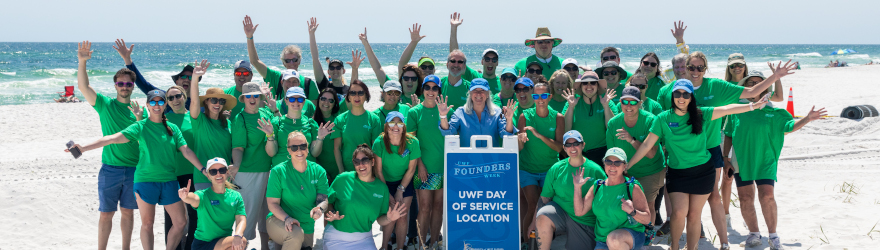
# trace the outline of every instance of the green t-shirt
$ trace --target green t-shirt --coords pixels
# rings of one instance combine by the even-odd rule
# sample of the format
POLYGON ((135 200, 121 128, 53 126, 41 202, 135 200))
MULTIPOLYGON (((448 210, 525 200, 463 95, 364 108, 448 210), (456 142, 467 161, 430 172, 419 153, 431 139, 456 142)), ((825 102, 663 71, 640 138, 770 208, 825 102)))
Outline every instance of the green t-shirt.
MULTIPOLYGON (((232 139, 232 135, 229 129, 230 121, 226 119, 227 125, 223 126, 221 120, 212 119, 206 114, 202 113, 195 119, 190 119, 193 133, 192 150, 196 155, 200 163, 205 163, 210 159, 217 157, 225 159, 231 163, 232 139)), ((190 172, 193 174, 193 183, 210 183, 210 180, 198 169, 192 168, 190 172)))
MULTIPOLYGON (((438 109, 436 105, 432 108, 427 108, 422 103, 408 110, 406 122, 407 132, 412 133, 419 139, 422 155, 422 161, 428 173, 443 173, 444 167, 444 143, 445 139, 439 129, 439 125, 440 121, 438 109)), ((452 115, 450 111, 447 116, 452 115)))
POLYGON ((614 186, 600 185, 595 184, 599 181, 593 182, 596 187, 592 204, 592 210, 595 214, 597 218, 595 230, 597 242, 606 242, 607 235, 617 229, 624 228, 631 229, 636 232, 645 232, 644 225, 638 222, 630 223, 627 213, 621 207, 621 199, 631 198, 635 189, 635 185, 642 186, 637 180, 632 180, 633 184, 622 183, 614 186), (631 185, 628 193, 627 190, 627 185, 631 185))
MULTIPOLYGON (((312 118, 317 108, 314 103, 310 101, 305 101, 301 110, 301 116, 312 118)), ((287 115, 289 109, 284 99, 279 99, 276 104, 276 108, 280 111, 278 112, 283 116, 287 115)), ((268 109, 268 107, 264 107, 262 108, 268 109)), ((272 110, 267 110, 270 111, 272 110)))
MULTIPOLYGON (((236 117, 243 110, 245 106, 244 102, 243 102, 238 101, 236 105, 231 111, 230 109, 230 117, 236 117)), ((240 91, 236 90, 236 86, 232 86, 226 89, 225 88, 224 93, 232 96, 237 100, 239 100, 239 96, 242 94, 240 91)))
MULTIPOLYGON (((500 97, 500 92, 497 94, 495 94, 491 97, 493 97, 493 101, 497 106, 502 108, 507 105, 508 101, 512 99, 516 104, 516 95, 514 94, 512 95, 508 98, 504 98, 500 97)), ((452 113, 454 112, 449 112, 452 113)))
POLYGON ((491 93, 500 93, 500 77, 496 76, 490 79, 485 77, 482 73, 466 65, 466 69, 461 78, 468 81, 472 81, 477 78, 482 78, 486 80, 489 84, 490 89, 491 93))
POLYGON ((174 159, 179 152, 179 148, 186 145, 185 139, 177 126, 168 122, 166 126, 172 130, 172 135, 168 134, 165 124, 152 122, 148 119, 144 119, 133 124, 120 132, 130 141, 137 141, 139 145, 139 159, 135 173, 134 183, 149 182, 158 182, 162 183, 172 181, 176 181, 176 172, 177 168, 174 159))
MULTIPOLYGON (((534 104, 536 103, 532 103, 532 106, 527 108, 522 108, 524 107, 520 106, 518 102, 515 105, 514 113, 513 118, 514 118, 512 122, 514 127, 518 127, 518 124, 519 118, 523 113, 525 110, 530 109, 534 109, 536 105, 534 104)), ((502 107, 504 106, 500 106, 498 107, 502 107)))
POLYGON ((199 240, 209 242, 218 238, 232 236, 233 228, 235 221, 235 216, 239 215, 246 216, 245 208, 241 194, 234 190, 227 188, 223 194, 216 194, 211 187, 206 189, 195 191, 200 200, 198 205, 195 209, 199 218, 195 234, 195 238, 199 240))
MULTIPOLYGON (((117 100, 98 93, 96 97, 95 105, 93 107, 98 113, 101 126, 102 136, 108 136, 120 132, 136 122, 136 118, 129 109, 130 105, 117 101, 117 100)), ((122 144, 111 144, 104 147, 102 154, 102 163, 115 166, 133 167, 138 164, 138 142, 132 139, 130 142, 122 144)), ((144 106, 143 119, 147 119, 149 113, 144 106)))
MULTIPOLYGON (((335 159, 334 146, 334 141, 328 135, 322 144, 322 149, 321 154, 317 157, 317 161, 325 170, 327 174, 328 179, 332 182, 339 173, 338 167, 335 159)), ((338 114, 326 118, 326 120, 331 122, 334 121, 338 114)), ((334 130, 339 128, 334 127, 334 130)))
MULTIPOLYGON (((606 132, 606 140, 608 148, 617 147, 623 149, 629 159, 628 160, 632 159, 638 149, 633 147, 628 141, 618 139, 617 134, 617 130, 622 128, 639 141, 644 141, 649 133, 649 128, 654 122, 655 116, 644 110, 640 110, 637 122, 633 127, 628 127, 623 119, 625 115, 621 113, 609 120, 608 128, 606 132)), ((661 171, 664 167, 664 156, 662 148, 660 148, 659 141, 654 144, 658 146, 656 154, 651 159, 647 155, 635 165, 627 171, 629 175, 638 178, 651 175, 661 171)))
POLYGON ((767 179, 777 180, 777 165, 783 147, 785 134, 793 131, 796 121, 785 109, 766 107, 765 108, 731 116, 731 123, 734 128, 732 143, 734 147, 740 175, 743 181, 767 179))
POLYGON ((658 76, 648 80, 647 84, 647 88, 645 91, 645 97, 655 100, 656 102, 661 88, 663 88, 666 84, 662 79, 662 78, 658 76))
MULTIPOLYGON (((663 111, 663 110, 660 105, 660 104, 653 100, 648 98, 646 98, 642 103, 641 110, 643 110, 647 111, 653 115, 657 115, 663 111)), ((617 115, 622 113, 622 106, 623 106, 619 101, 616 103, 612 103, 615 105, 609 105, 612 109, 613 114, 617 115)))
MULTIPOLYGON (((303 133, 309 145, 316 140, 319 127, 317 123, 313 119, 303 116, 299 119, 294 120, 289 118, 286 115, 281 117, 274 117, 272 122, 278 147, 277 152, 272 158, 272 165, 275 166, 281 163, 289 160, 289 154, 287 148, 287 142, 288 136, 291 132, 298 131, 303 133)), ((312 161, 317 160, 309 153, 307 156, 307 160, 312 161)))
MULTIPOLYGON (((555 151, 547 145, 530 131, 526 131, 529 141, 524 144, 523 148, 520 152, 520 169, 534 174, 547 172, 554 163, 547 159, 558 159, 559 152, 555 151)), ((557 128, 557 118, 558 112, 553 109, 548 107, 549 111, 547 117, 543 118, 539 117, 535 108, 526 109, 522 112, 525 119, 525 126, 531 126, 539 133, 545 137, 555 139, 557 128)))
POLYGON ((541 65, 542 69, 542 73, 545 79, 551 79, 552 74, 557 70, 562 69, 562 62, 563 60, 555 55, 551 55, 550 63, 544 63, 538 60, 538 58, 536 55, 532 55, 518 61, 513 68, 518 72, 518 76, 524 76, 527 70, 527 66, 532 62, 537 62, 541 65))
MULTIPOLYGON (((165 114, 169 123, 176 124, 183 134, 185 140, 189 146, 188 147, 192 146, 194 141, 193 137, 191 121, 191 117, 188 111, 183 114, 177 114, 173 112, 169 112, 165 114)), ((178 152, 175 158, 175 162, 177 166, 175 173, 178 176, 189 174, 193 174, 194 167, 191 162, 184 157, 182 153, 178 152)))
MULTIPOLYGON (((596 221, 596 217, 591 210, 582 216, 575 216, 573 199, 574 193, 573 178, 573 174, 583 166, 584 172, 584 178, 592 178, 591 180, 608 178, 603 169, 597 164, 587 159, 582 166, 574 167, 569 163, 569 158, 556 162, 547 172, 543 188, 540 196, 550 198, 559 205, 576 222, 589 226, 595 226, 596 221)), ((593 182, 589 180, 581 189, 581 195, 586 195, 593 182)))
MULTIPOLYGON (((699 87, 695 87, 694 92, 694 96, 698 107, 718 107, 736 103, 738 102, 743 91, 744 87, 716 78, 703 78, 703 84, 699 87)), ((717 120, 708 121, 703 132, 708 134, 706 148, 713 148, 720 145, 722 141, 722 120, 716 119, 717 120)), ((668 84, 660 90, 658 97, 660 103, 664 110, 672 109, 672 101, 671 97, 674 84, 668 84)))
POLYGON ((559 111, 564 110, 565 107, 567 103, 567 100, 563 99, 562 101, 557 101, 551 98, 550 98, 548 102, 549 107, 550 107, 554 110, 559 111))
POLYGON ((390 195, 387 186, 377 178, 371 182, 364 182, 359 179, 356 172, 346 172, 339 175, 330 188, 328 201, 332 204, 334 209, 338 211, 340 215, 344 215, 344 219, 328 222, 337 230, 349 233, 366 232, 370 232, 373 223, 380 217, 388 212, 390 195))
MULTIPOLYGON (((305 171, 301 173, 294 168, 291 161, 287 160, 277 165, 271 169, 266 191, 266 197, 271 198, 279 198, 282 210, 290 216, 298 221, 305 234, 313 234, 314 230, 315 220, 311 218, 311 211, 316 205, 316 199, 318 194, 323 194, 327 195, 329 191, 328 181, 325 170, 315 162, 307 161, 307 166, 305 171)), ((270 218, 274 215, 270 212, 266 218, 270 218)))
POLYGON ((271 112, 265 109, 259 109, 256 114, 250 114, 244 111, 235 117, 232 128, 232 148, 243 148, 242 162, 238 164, 240 168, 239 172, 268 172, 271 168, 271 158, 267 153, 265 147, 267 140, 266 134, 259 128, 259 121, 261 118, 272 122, 273 116, 271 112))
POLYGON ((458 87, 454 87, 453 84, 448 82, 448 77, 441 78, 442 87, 441 94, 447 97, 448 101, 447 105, 449 105, 453 107, 450 113, 459 107, 464 107, 467 100, 467 95, 469 91, 470 86, 470 82, 462 77, 462 83, 458 87))
POLYGON ((365 112, 361 115, 357 116, 353 115, 350 111, 346 111, 335 118, 334 121, 335 125, 334 130, 327 138, 332 139, 341 138, 342 142, 340 152, 345 171, 354 171, 354 166, 352 160, 352 155, 359 144, 365 144, 372 145, 373 140, 382 132, 382 124, 374 113, 369 112, 365 112))
POLYGON ((405 104, 398 104, 394 109, 390 110, 386 110, 383 105, 370 112, 374 113, 379 119, 381 123, 382 129, 383 130, 384 130, 385 120, 387 116, 387 114, 391 112, 396 111, 400 112, 405 117, 409 108, 410 107, 405 104))
MULTIPOLYGON (((584 139, 584 151, 606 146, 605 135, 606 128, 605 119, 604 108, 596 96, 597 99, 591 104, 587 104, 584 98, 580 98, 573 112, 572 123, 572 130, 576 130, 581 133, 584 139)), ((567 102, 561 113, 565 114, 569 108, 569 104, 567 102)))
MULTIPOLYGON (((283 72, 267 68, 267 75, 263 77, 264 82, 268 82, 270 87, 273 89, 273 94, 276 100, 281 100, 286 92, 286 89, 278 90, 283 87, 280 83, 283 72)), ((303 74, 298 69, 299 76, 299 80, 304 90, 308 87, 309 88, 307 91, 309 100, 316 101, 318 100, 320 92, 315 81, 309 81, 312 83, 308 86, 305 86, 305 78, 303 74)))
POLYGON ((676 115, 674 110, 667 110, 658 115, 651 126, 649 132, 657 135, 665 146, 668 153, 666 166, 675 169, 686 169, 706 163, 711 158, 706 146, 707 130, 708 122, 712 117, 715 108, 701 107, 700 110, 702 111, 704 124, 702 133, 696 135, 692 133, 692 127, 688 122, 690 114, 683 116, 676 115))
MULTIPOLYGON (((625 81, 622 80, 620 84, 614 89, 616 94, 615 98, 612 99, 611 103, 619 103, 621 97, 623 93, 623 89, 625 89, 625 81)), ((601 91, 600 98, 604 96, 605 94, 606 93, 602 92, 601 91)))
POLYGON ((389 182, 401 181, 409 167, 411 161, 419 159, 421 156, 421 151, 419 141, 417 138, 410 138, 406 139, 406 148, 403 154, 398 154, 399 146, 390 145, 391 153, 388 152, 384 143, 383 136, 379 135, 372 145, 372 150, 376 155, 378 157, 382 159, 382 171, 385 181, 389 182))

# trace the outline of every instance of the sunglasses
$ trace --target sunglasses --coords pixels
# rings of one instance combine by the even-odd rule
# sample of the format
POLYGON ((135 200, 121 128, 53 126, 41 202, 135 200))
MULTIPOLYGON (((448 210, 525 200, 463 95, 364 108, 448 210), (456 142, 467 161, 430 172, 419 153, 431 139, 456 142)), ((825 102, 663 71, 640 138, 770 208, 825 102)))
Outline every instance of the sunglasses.
POLYGON ((165 101, 149 101, 149 105, 152 106, 163 106, 165 103, 165 101))
POLYGON ((618 161, 604 160, 604 164, 607 166, 618 166, 616 167, 625 166, 626 164, 626 162, 622 161, 618 161))
POLYGON ((214 176, 218 174, 226 174, 228 170, 227 169, 225 166, 224 168, 214 169, 209 169, 208 172, 211 176, 214 176))
POLYGON ((407 76, 402 76, 401 79, 403 81, 418 81, 418 77, 416 76, 411 77, 407 76))
POLYGON ((319 100, 325 102, 331 102, 331 103, 335 102, 335 99, 332 98, 320 97, 319 100))
POLYGON ((251 72, 250 72, 244 71, 246 72, 234 72, 234 75, 237 76, 250 76, 251 74, 251 72))
POLYGON ((642 90, 646 89, 647 87, 647 85, 643 84, 631 84, 631 86, 636 87, 642 90))
POLYGON ((117 87, 133 87, 134 85, 134 83, 132 82, 117 82, 115 83, 117 87))
MULTIPOLYGON (((225 105, 226 103, 226 99, 220 98, 208 98, 210 99, 206 99, 212 104, 218 104, 225 105)), ((172 98, 171 100, 173 100, 172 98)))
POLYGON ((547 99, 549 98, 549 94, 548 93, 544 93, 542 94, 532 94, 532 98, 535 100, 542 99, 547 99))
POLYGON ((306 150, 308 145, 304 143, 305 144, 295 145, 291 145, 287 147, 293 152, 296 152, 300 150, 306 150))
POLYGON ((463 64, 466 62, 463 60, 449 60, 448 63, 452 63, 463 64))
POLYGON ((394 97, 397 97, 401 95, 401 92, 397 91, 388 91, 390 92, 385 92, 386 95, 394 97))
POLYGON ((343 68, 343 66, 339 65, 341 66, 328 66, 329 70, 342 70, 343 68))
POLYGON ((625 105, 629 105, 632 106, 640 104, 639 103, 639 101, 631 100, 620 100, 621 104, 625 105))
POLYGON ((518 93, 526 93, 530 91, 531 89, 531 87, 524 87, 520 88, 514 88, 515 92, 518 93))
POLYGON ((516 76, 502 75, 501 78, 502 81, 508 80, 512 81, 516 81, 517 79, 517 77, 516 76))
POLYGON ((579 71, 579 68, 577 67, 564 67, 563 69, 567 71, 579 71))
POLYGON ((422 90, 429 91, 439 92, 441 91, 441 87, 439 86, 424 86, 424 89, 422 90))
POLYGON ((190 75, 179 75, 179 78, 182 79, 188 79, 190 80, 194 78, 190 75))
POLYGON ((363 91, 349 91, 348 94, 352 96, 363 96, 367 93, 366 92, 362 90, 363 91))
POLYGON ((387 123, 389 127, 393 127, 395 126, 399 128, 400 128, 404 127, 405 123, 401 122, 394 122, 392 121, 387 123))
POLYGON ((534 69, 530 68, 526 71, 529 73, 534 74, 541 74, 543 70, 541 69, 534 69))
POLYGON ((672 93, 673 98, 680 98, 687 99, 691 99, 691 93, 685 92, 679 92, 677 91, 672 93))
POLYGON ((616 75, 618 74, 618 71, 614 70, 616 71, 611 71, 607 72, 603 71, 603 76, 616 75))
POLYGON ((743 64, 738 63, 730 65, 729 64, 729 68, 732 69, 738 68, 742 68, 746 65, 743 64))
POLYGON ((422 65, 421 67, 420 65, 420 69, 425 70, 434 70, 434 66, 432 65, 422 65))
POLYGON ((305 98, 303 97, 289 97, 287 98, 288 102, 295 103, 303 103, 305 102, 305 98))
POLYGON ((254 95, 241 95, 243 96, 247 99, 253 98, 257 98, 261 95, 257 94, 252 94, 254 95))
POLYGON ((608 56, 606 57, 602 57, 602 59, 603 61, 614 60, 618 58, 617 56, 608 56))
POLYGON ((580 146, 584 144, 583 142, 574 142, 572 143, 564 143, 563 146, 568 148, 571 147, 576 147, 580 146))
POLYGON ((176 99, 182 99, 183 94, 178 94, 174 95, 170 95, 166 96, 166 98, 170 103, 170 101, 174 101, 176 99))
POLYGON ((704 72, 707 67, 705 65, 697 66, 696 66, 691 65, 687 66, 688 71, 691 71, 704 72))
POLYGON ((642 64, 645 66, 656 67, 657 65, 657 63, 645 61, 642 61, 642 64))
POLYGON ((352 159, 354 165, 360 165, 370 163, 372 163, 372 158, 368 157, 362 157, 364 158, 356 159, 352 159))
POLYGON ((292 59, 284 59, 283 61, 287 63, 295 63, 299 61, 299 58, 294 58, 292 59))
POLYGON ((494 63, 498 62, 498 58, 496 57, 483 57, 483 59, 485 62, 489 62, 494 63))
POLYGON ((546 44, 551 44, 555 41, 549 40, 539 40, 535 42, 535 43, 539 45, 546 44))
POLYGON ((594 86, 599 84, 599 82, 595 81, 591 81, 587 82, 582 82, 582 85, 594 85, 594 86))

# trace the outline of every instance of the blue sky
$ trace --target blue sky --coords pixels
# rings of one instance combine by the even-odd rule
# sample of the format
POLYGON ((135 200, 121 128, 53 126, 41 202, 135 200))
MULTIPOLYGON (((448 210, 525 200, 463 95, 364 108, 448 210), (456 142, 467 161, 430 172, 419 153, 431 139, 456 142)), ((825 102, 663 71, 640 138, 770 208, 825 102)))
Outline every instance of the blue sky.
POLYGON ((108 42, 116 38, 123 38, 130 42, 246 42, 241 25, 244 15, 250 15, 259 26, 255 38, 258 43, 283 43, 308 42, 307 21, 309 17, 317 17, 320 24, 317 37, 319 43, 358 43, 357 34, 368 28, 370 41, 376 43, 409 43, 408 27, 417 22, 422 24, 423 43, 447 43, 449 34, 449 14, 461 11, 464 22, 459 31, 459 43, 520 43, 533 36, 537 27, 548 26, 555 37, 562 38, 565 43, 674 43, 670 30, 673 22, 682 19, 688 26, 685 39, 688 43, 775 44, 876 44, 880 39, 878 12, 880 1, 872 0, 846 1, 692 1, 529 1, 516 0, 506 1, 424 1, 333 0, 311 1, 235 1, 221 0, 204 3, 200 1, 163 0, 141 1, 98 1, 27 0, 4 2, 3 42, 71 42, 85 40, 108 42))

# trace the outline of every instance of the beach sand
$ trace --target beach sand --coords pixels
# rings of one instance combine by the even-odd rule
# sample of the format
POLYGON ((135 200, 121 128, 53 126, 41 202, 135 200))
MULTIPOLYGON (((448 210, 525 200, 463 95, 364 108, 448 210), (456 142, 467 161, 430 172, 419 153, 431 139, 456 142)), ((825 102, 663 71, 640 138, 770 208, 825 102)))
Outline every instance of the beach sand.
MULTIPOLYGON (((87 103, 69 104, 0 105, 0 154, 0 182, 5 188, 0 189, 0 220, 4 224, 0 229, 0 249, 91 249, 97 245, 98 218, 97 177, 100 164, 101 150, 87 152, 78 160, 63 151, 65 142, 72 140, 81 143, 93 141, 101 137, 97 113, 87 103)), ((778 232, 784 245, 789 248, 836 249, 880 249, 880 227, 871 229, 880 219, 880 195, 870 190, 880 190, 880 143, 880 116, 857 121, 839 118, 831 118, 814 122, 794 134, 788 135, 779 165, 779 181, 776 186, 779 220, 778 232), (853 190, 841 193, 841 186, 847 187, 854 184, 853 190)), ((805 115, 812 105, 828 108, 829 115, 837 116, 845 106, 871 104, 880 107, 880 90, 876 87, 880 74, 880 66, 856 66, 847 68, 805 69, 783 79, 784 88, 793 87, 796 115, 805 115)), ((748 231, 737 207, 731 206, 732 228, 728 231, 732 249, 741 249, 748 231)), ((700 249, 717 249, 720 245, 712 222, 707 204, 702 215, 707 235, 700 243, 700 249)), ((156 247, 161 249, 164 242, 162 210, 157 208, 154 230, 156 247)), ((109 244, 110 249, 121 248, 121 235, 117 213, 109 244)), ((136 250, 141 248, 139 233, 140 217, 136 211, 132 245, 136 250)), ((668 237, 659 237, 650 249, 668 249, 668 237)), ((378 88, 372 90, 374 100, 367 105, 370 110, 380 106, 378 88)), ((758 205, 759 222, 766 247, 767 230, 758 205)), ((378 244, 382 236, 375 223, 372 231, 378 244)), ((322 227, 319 221, 315 237, 320 246, 322 227)), ((248 248, 259 248, 259 241, 252 241, 248 248)), ((709 76, 720 77, 718 71, 709 76)), ((775 104, 784 108, 785 102, 775 104)))

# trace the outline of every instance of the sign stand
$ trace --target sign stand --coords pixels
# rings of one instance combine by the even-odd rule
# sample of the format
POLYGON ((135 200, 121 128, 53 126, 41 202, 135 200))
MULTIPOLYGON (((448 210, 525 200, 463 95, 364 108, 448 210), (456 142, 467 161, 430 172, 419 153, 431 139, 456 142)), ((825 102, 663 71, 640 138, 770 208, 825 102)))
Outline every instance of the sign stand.
POLYGON ((472 147, 460 148, 460 137, 457 135, 445 136, 444 189, 444 246, 449 249, 500 250, 520 250, 519 192, 518 159, 518 142, 516 136, 504 136, 502 148, 491 148, 493 137, 484 135, 470 137, 472 147), (477 141, 487 141, 490 147, 480 148, 475 147, 477 141))

